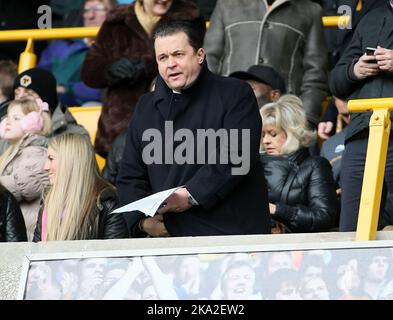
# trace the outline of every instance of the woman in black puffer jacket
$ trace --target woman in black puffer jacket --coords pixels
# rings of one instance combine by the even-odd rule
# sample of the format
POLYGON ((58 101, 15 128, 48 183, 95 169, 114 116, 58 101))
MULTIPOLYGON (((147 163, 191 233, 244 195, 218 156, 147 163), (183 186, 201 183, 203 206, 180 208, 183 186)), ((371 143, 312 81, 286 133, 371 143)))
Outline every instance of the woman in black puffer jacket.
POLYGON ((327 231, 335 225, 337 210, 337 201, 331 167, 327 160, 319 156, 311 156, 307 148, 316 137, 315 133, 306 128, 306 119, 301 100, 295 96, 289 95, 280 98, 277 102, 267 104, 260 109, 263 124, 261 146, 263 151, 261 157, 268 186, 270 212, 274 222, 273 227, 281 227, 281 232, 320 232, 327 231))
POLYGON ((25 224, 23 216, 18 203, 14 197, 7 189, 0 185, 0 242, 10 242, 27 241, 27 237, 25 224))

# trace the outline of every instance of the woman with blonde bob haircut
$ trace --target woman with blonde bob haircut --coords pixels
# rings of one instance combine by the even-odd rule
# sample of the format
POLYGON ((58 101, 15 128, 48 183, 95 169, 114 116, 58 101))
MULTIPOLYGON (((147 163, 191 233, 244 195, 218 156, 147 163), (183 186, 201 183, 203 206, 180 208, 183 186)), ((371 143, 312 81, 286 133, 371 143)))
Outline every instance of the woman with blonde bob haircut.
MULTIPOLYGON (((291 95, 284 95, 276 102, 270 103, 263 106, 260 111, 261 116, 263 120, 263 124, 265 128, 270 126, 274 127, 276 131, 282 130, 286 137, 286 142, 282 145, 279 153, 283 155, 291 153, 297 150, 301 147, 308 147, 316 140, 316 133, 313 131, 307 128, 307 120, 306 120, 302 102, 297 96, 291 95)), ((262 149, 264 148, 263 142, 261 145, 262 149)))
POLYGON ((0 158, 0 182, 7 190, 11 192, 18 202, 25 222, 28 240, 32 240, 40 206, 40 200, 48 184, 48 178, 46 173, 43 169, 46 158, 47 135, 50 131, 51 125, 48 104, 39 99, 22 99, 18 100, 14 100, 9 104, 6 117, 0 122, 0 138, 7 142, 9 146, 0 158))
POLYGON ((318 232, 327 231, 336 224, 337 207, 334 181, 330 164, 325 158, 318 156, 311 156, 307 147, 315 141, 316 133, 307 128, 307 122, 302 102, 299 98, 293 95, 284 95, 276 102, 264 105, 260 110, 262 120, 261 157, 268 186, 270 212, 272 219, 272 232, 318 232))
POLYGON ((118 199, 115 189, 100 176, 93 148, 89 141, 81 135, 72 133, 67 133, 53 137, 49 140, 47 161, 45 167, 49 177, 51 187, 45 198, 44 205, 40 213, 33 241, 64 240, 76 240, 122 238, 128 237, 126 225, 122 215, 109 213, 118 205, 118 199))

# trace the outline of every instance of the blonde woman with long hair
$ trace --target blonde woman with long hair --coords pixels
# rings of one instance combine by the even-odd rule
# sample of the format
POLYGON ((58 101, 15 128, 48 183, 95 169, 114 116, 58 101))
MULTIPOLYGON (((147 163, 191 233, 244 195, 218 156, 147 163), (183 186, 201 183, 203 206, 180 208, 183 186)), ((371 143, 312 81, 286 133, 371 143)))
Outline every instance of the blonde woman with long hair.
POLYGON ((9 143, 10 145, 0 158, 0 183, 14 195, 20 206, 24 218, 27 231, 28 241, 32 240, 40 205, 40 199, 48 183, 48 178, 46 173, 43 169, 46 158, 46 150, 47 140, 44 136, 50 132, 51 122, 48 112, 48 104, 38 99, 22 99, 13 101, 9 104, 7 116, 0 124, 0 137, 9 143))
POLYGON ((264 105, 260 110, 263 125, 262 130, 261 147, 262 151, 261 158, 268 187, 269 205, 272 222, 272 232, 319 232, 326 231, 335 226, 337 211, 337 200, 331 166, 325 158, 318 156, 311 156, 308 149, 316 137, 316 132, 311 130, 307 126, 307 121, 302 102, 299 98, 293 95, 284 95, 276 102, 264 105))
POLYGON ((66 133, 49 139, 47 160, 45 164, 45 169, 49 175, 50 187, 44 201, 44 206, 40 213, 33 241, 70 240, 76 240, 122 238, 128 237, 128 231, 122 215, 109 213, 118 205, 118 199, 115 188, 100 177, 93 148, 89 141, 80 134, 66 133))

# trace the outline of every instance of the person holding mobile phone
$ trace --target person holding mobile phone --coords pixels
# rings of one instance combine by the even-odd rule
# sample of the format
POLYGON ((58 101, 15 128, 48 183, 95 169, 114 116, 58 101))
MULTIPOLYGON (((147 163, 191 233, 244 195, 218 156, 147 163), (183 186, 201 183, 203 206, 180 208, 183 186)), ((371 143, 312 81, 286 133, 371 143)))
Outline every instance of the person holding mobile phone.
MULTIPOLYGON (((354 33, 352 40, 339 62, 332 71, 330 81, 330 87, 333 95, 343 99, 383 98, 382 97, 393 97, 393 32, 393 1, 385 0, 385 5, 372 11, 362 19, 354 33)), ((342 188, 340 226, 340 231, 352 231, 356 230, 364 169, 369 133, 369 124, 371 113, 351 113, 351 120, 347 128, 345 153, 343 153, 341 183, 342 188)), ((393 141, 392 134, 390 134, 383 193, 381 205, 381 212, 383 212, 387 192, 391 193, 393 189, 393 141)), ((379 228, 393 224, 393 220, 386 215, 380 213, 379 228)))
MULTIPOLYGON (((323 0, 322 4, 324 16, 333 16, 337 15, 337 11, 340 6, 349 6, 351 9, 351 27, 342 29, 340 28, 325 28, 325 35, 327 40, 329 60, 329 71, 331 71, 343 55, 351 40, 357 26, 364 16, 376 8, 382 6, 386 7, 386 2, 379 0, 323 0), (362 5, 358 6, 360 2, 362 5)), ((338 114, 334 99, 331 99, 318 125, 318 135, 323 141, 334 135, 337 129, 337 118, 338 114)))

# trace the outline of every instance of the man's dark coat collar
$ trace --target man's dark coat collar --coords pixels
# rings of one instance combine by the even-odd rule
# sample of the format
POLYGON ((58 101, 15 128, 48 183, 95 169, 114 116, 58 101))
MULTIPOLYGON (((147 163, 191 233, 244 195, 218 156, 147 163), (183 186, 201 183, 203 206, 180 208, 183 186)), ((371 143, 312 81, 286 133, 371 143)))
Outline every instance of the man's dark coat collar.
POLYGON ((154 93, 154 103, 166 121, 167 120, 174 120, 179 114, 183 112, 196 95, 202 94, 202 88, 206 78, 211 73, 208 68, 205 60, 202 65, 201 70, 197 78, 191 86, 185 89, 181 90, 181 94, 174 93, 172 89, 170 89, 160 75, 157 78, 156 85, 154 93), (174 100, 175 98, 181 102, 176 104, 176 110, 173 110, 174 100))

